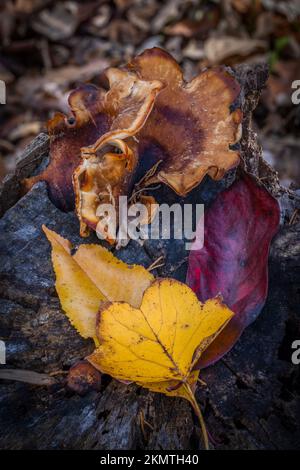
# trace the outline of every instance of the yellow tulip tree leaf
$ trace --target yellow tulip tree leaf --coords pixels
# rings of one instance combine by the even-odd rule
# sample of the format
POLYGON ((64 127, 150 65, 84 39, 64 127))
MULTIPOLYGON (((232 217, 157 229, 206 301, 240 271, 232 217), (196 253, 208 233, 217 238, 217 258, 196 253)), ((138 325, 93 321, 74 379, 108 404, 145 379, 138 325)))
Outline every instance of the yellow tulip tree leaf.
POLYGON ((84 338, 93 337, 97 345, 96 332, 96 318, 101 302, 106 301, 121 301, 126 302, 135 307, 140 306, 145 289, 150 285, 154 278, 144 267, 136 265, 128 265, 118 259, 110 252, 100 245, 80 245, 76 252, 72 255, 72 246, 70 242, 44 226, 42 227, 52 247, 52 261, 56 277, 56 288, 62 307, 72 324, 84 338))
POLYGON ((99 346, 94 353, 87 357, 88 361, 99 370, 123 381, 132 381, 148 389, 170 395, 183 397, 190 401, 200 421, 206 447, 208 447, 207 435, 201 413, 194 396, 193 389, 199 374, 192 370, 202 353, 222 330, 234 314, 226 307, 219 298, 212 299, 202 304, 190 288, 184 284, 172 279, 162 279, 154 281, 144 294, 140 308, 135 308, 127 303, 117 302, 102 304, 98 315, 97 328, 97 335, 99 342, 99 346))

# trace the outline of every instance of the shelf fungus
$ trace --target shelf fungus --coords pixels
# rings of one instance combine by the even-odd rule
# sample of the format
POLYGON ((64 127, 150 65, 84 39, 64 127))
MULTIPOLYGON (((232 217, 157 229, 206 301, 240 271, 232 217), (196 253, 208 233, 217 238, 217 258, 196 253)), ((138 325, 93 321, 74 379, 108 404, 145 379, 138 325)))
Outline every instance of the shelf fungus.
POLYGON ((69 104, 71 112, 68 117, 61 113, 57 113, 48 123, 47 128, 50 139, 50 162, 46 169, 39 174, 30 178, 23 180, 23 191, 26 192, 36 183, 40 181, 47 181, 48 193, 51 200, 58 208, 64 211, 70 211, 74 209, 74 194, 72 182, 72 174, 81 161, 81 147, 92 144, 97 140, 98 136, 108 131, 110 127, 110 121, 109 116, 104 110, 102 105, 105 94, 104 90, 99 89, 93 85, 87 84, 81 86, 72 92, 69 97, 69 104))
POLYGON ((73 122, 58 114, 48 125, 51 138, 50 164, 42 174, 26 182, 27 187, 39 180, 47 180, 50 197, 60 208, 69 208, 73 196, 72 181, 75 194, 76 210, 80 223, 80 233, 84 236, 97 227, 108 241, 115 242, 114 236, 99 224, 104 204, 112 204, 117 210, 119 196, 130 196, 139 177, 143 176, 137 188, 143 198, 143 190, 154 184, 165 183, 180 196, 185 196, 202 181, 206 174, 215 179, 221 179, 225 172, 239 164, 239 152, 231 147, 240 140, 242 113, 239 108, 233 109, 240 92, 239 84, 226 68, 218 67, 203 71, 190 82, 185 82, 179 64, 166 52, 155 47, 142 53, 121 69, 109 68, 106 73, 109 84, 109 91, 99 90, 91 85, 86 85, 74 91, 70 96, 70 104, 73 122))
POLYGON ((112 118, 110 131, 100 136, 98 140, 92 145, 81 149, 82 161, 73 173, 73 184, 75 192, 76 210, 80 223, 80 232, 82 236, 87 236, 91 228, 100 232, 102 236, 112 243, 115 241, 115 236, 109 232, 109 224, 105 223, 101 227, 101 216, 105 217, 101 210, 107 204, 111 204, 117 214, 118 210, 118 201, 120 196, 129 194, 131 190, 136 168, 139 160, 138 142, 135 136, 144 126, 152 110, 157 95, 164 85, 159 80, 141 80, 135 73, 111 68, 107 72, 110 88, 104 99, 106 110, 112 118))

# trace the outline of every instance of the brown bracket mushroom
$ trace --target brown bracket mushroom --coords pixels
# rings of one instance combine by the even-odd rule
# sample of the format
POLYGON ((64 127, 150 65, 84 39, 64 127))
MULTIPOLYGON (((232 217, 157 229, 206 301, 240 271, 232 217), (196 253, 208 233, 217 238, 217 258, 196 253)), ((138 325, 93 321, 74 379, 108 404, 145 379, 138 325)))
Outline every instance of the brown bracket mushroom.
MULTIPOLYGON (((43 173, 26 181, 27 188, 39 180, 47 180, 51 200, 62 209, 70 209, 73 196, 72 179, 76 197, 76 210, 80 223, 81 234, 86 237, 91 229, 95 230, 100 220, 98 213, 102 204, 111 203, 117 210, 119 195, 130 195, 136 176, 137 165, 144 170, 144 177, 138 191, 155 183, 165 183, 181 196, 185 196, 200 183, 206 174, 215 179, 221 179, 225 172, 239 164, 239 152, 230 148, 241 136, 242 113, 240 109, 231 110, 240 92, 239 84, 226 68, 220 67, 206 70, 187 83, 177 62, 166 52, 158 48, 153 48, 136 57, 122 69, 111 68, 106 71, 110 88, 106 93, 91 85, 86 85, 74 91, 69 98, 73 121, 59 114, 48 124, 51 139, 50 164, 43 173)), ((115 241, 112 235, 100 229, 104 237, 111 242, 115 241)))

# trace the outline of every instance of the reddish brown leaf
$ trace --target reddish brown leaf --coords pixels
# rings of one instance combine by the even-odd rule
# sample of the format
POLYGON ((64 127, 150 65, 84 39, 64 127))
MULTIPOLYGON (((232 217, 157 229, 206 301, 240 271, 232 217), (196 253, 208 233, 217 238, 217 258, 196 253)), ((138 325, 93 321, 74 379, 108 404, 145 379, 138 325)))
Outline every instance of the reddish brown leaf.
POLYGON ((256 319, 263 307, 267 296, 268 286, 268 256, 270 243, 279 226, 279 207, 277 202, 264 188, 259 186, 251 177, 245 175, 224 192, 220 193, 212 205, 205 214, 204 225, 204 247, 198 250, 194 249, 190 253, 187 277, 187 283, 195 292, 202 302, 219 294, 223 296, 224 303, 236 314, 216 340, 205 352, 201 358, 199 366, 204 367, 216 361, 231 349, 240 336, 245 327, 256 319))

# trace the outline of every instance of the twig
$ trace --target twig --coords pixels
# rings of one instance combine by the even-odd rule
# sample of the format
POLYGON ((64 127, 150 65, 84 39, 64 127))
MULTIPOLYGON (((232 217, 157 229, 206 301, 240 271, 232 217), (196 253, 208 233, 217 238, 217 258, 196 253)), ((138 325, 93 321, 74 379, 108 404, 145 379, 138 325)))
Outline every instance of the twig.
POLYGON ((293 213, 288 223, 288 225, 293 225, 293 223, 294 223, 297 216, 299 212, 299 210, 300 209, 296 208, 293 213))
POLYGON ((161 263, 159 262, 164 259, 164 256, 163 255, 161 256, 152 263, 147 269, 149 272, 160 267, 164 266, 165 264, 165 262, 161 263))
MULTIPOLYGON (((137 194, 141 193, 146 188, 141 188, 142 184, 147 180, 151 178, 156 172, 158 167, 162 161, 163 160, 160 160, 154 164, 138 182, 135 186, 131 196, 130 201, 134 201, 135 202, 137 194)), ((158 188, 160 185, 153 188, 148 188, 153 190, 158 188)))
POLYGON ((17 369, 0 369, 0 379, 11 380, 23 382, 41 386, 48 386, 52 385, 56 383, 55 379, 46 374, 39 373, 32 371, 17 369))
POLYGON ((145 441, 147 441, 147 435, 146 437, 145 427, 144 425, 148 426, 153 432, 154 430, 154 428, 145 418, 143 410, 140 410, 139 415, 139 421, 143 436, 145 441))

